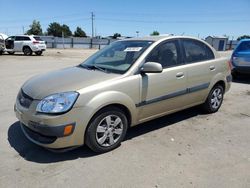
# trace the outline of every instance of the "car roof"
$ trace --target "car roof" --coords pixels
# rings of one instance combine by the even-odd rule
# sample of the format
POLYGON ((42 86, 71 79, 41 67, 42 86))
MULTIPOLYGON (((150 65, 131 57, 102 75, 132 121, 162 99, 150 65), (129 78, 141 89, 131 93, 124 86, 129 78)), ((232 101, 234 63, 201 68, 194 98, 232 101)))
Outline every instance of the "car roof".
POLYGON ((170 35, 160 35, 158 36, 152 36, 140 37, 125 39, 122 41, 126 40, 124 41, 139 41, 137 40, 142 41, 153 41, 155 42, 160 40, 176 38, 182 38, 189 39, 202 40, 194 37, 186 36, 170 35))
POLYGON ((23 37, 30 37, 32 35, 16 35, 14 36, 23 37))
POLYGON ((124 39, 122 40, 129 41, 156 41, 166 38, 170 37, 168 36, 147 36, 143 37, 139 37, 133 38, 124 39))
POLYGON ((250 41, 250 39, 241 39, 240 42, 249 41, 250 41))

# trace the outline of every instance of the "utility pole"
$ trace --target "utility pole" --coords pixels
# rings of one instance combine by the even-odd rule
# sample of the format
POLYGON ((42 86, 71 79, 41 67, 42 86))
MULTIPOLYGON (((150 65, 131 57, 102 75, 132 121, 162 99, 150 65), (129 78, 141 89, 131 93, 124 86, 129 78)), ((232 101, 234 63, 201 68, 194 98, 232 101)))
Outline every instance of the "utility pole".
POLYGON ((139 31, 136 31, 137 37, 139 37, 139 31))
POLYGON ((92 28, 92 39, 94 36, 94 18, 95 16, 93 12, 91 12, 91 16, 92 28))
POLYGON ((25 33, 24 30, 24 26, 22 26, 23 34, 25 33))

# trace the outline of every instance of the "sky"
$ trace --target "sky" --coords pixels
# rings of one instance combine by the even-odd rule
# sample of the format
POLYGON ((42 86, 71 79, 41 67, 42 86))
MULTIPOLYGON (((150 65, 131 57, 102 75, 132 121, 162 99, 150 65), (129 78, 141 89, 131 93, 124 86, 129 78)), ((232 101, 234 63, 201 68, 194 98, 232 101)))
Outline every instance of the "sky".
POLYGON ((220 36, 225 35, 236 38, 239 36, 246 34, 250 35, 250 0, 173 0, 153 0, 149 1, 143 0, 73 0, 62 0, 58 1, 52 0, 33 1, 29 0, 22 1, 18 0, 0 0, 0 33, 4 33, 8 35, 22 34, 24 29, 26 32, 33 20, 39 20, 45 32, 50 22, 57 22, 69 25, 72 32, 79 26, 89 35, 91 35, 91 12, 95 14, 94 21, 94 31, 95 35, 108 36, 112 35, 117 32, 124 36, 129 36, 133 37, 137 35, 136 30, 139 36, 147 36, 154 31, 158 31, 162 34, 189 35, 204 38, 210 35, 220 36))

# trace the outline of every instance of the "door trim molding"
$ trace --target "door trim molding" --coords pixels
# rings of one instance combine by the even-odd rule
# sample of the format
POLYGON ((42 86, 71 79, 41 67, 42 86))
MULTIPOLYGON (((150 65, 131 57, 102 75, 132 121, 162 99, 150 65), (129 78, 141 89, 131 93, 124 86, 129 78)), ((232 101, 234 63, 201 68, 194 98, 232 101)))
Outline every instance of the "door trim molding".
POLYGON ((139 102, 141 103, 136 104, 136 107, 139 107, 154 103, 169 99, 183 95, 190 93, 196 92, 201 90, 206 89, 209 87, 210 83, 208 82, 209 83, 205 83, 201 84, 188 88, 182 90, 176 91, 172 93, 155 98, 145 101, 139 102))

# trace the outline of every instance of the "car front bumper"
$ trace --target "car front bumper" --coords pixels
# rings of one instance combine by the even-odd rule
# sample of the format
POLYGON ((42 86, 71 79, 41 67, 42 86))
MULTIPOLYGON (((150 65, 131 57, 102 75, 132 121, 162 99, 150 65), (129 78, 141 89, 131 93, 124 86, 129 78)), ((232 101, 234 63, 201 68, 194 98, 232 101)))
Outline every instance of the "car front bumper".
POLYGON ((83 108, 73 108, 68 112, 64 114, 58 115, 38 114, 40 113, 35 112, 34 108, 37 104, 38 101, 34 101, 29 108, 26 108, 21 105, 17 99, 14 109, 17 118, 19 119, 22 130, 27 138, 34 143, 41 146, 48 148, 54 149, 67 148, 76 146, 80 146, 84 144, 84 134, 87 123, 83 120, 86 119, 83 115, 83 108), (67 126, 71 126, 71 131, 65 134, 65 129, 67 126))

